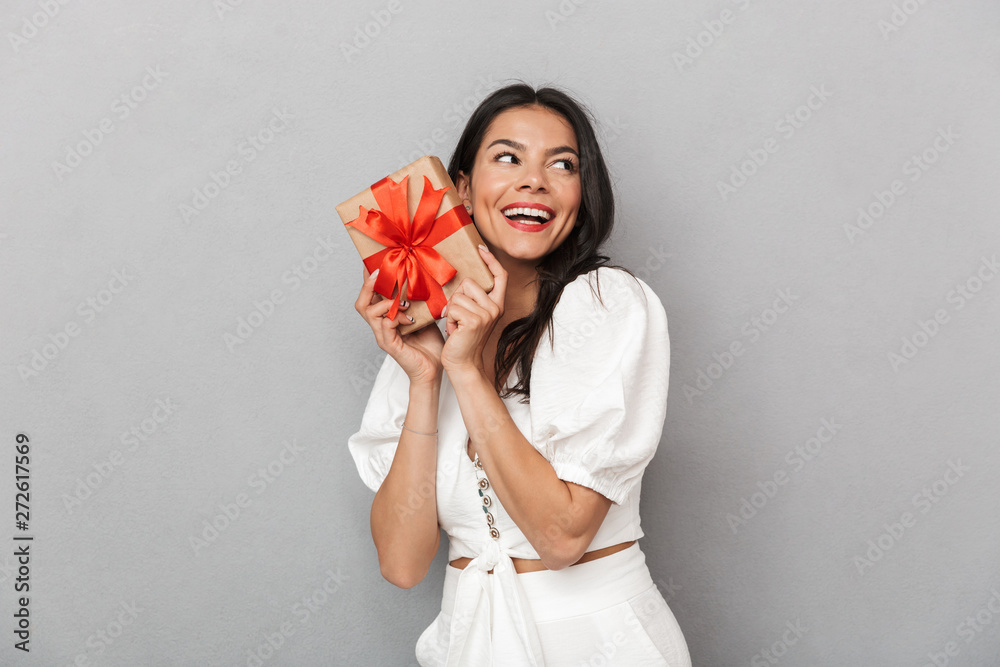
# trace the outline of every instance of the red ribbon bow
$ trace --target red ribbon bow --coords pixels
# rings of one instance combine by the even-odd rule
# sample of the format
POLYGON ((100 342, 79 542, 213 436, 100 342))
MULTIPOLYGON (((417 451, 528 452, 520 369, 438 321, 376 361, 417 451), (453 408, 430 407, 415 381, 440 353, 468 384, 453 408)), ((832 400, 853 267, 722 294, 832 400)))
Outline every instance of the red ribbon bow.
POLYGON ((379 208, 371 210, 359 205, 359 216, 347 224, 386 247, 363 260, 369 273, 380 270, 373 289, 385 298, 394 300, 386 317, 393 318, 397 315, 405 281, 408 301, 425 301, 433 317, 438 320, 447 301, 442 288, 458 272, 432 247, 472 221, 463 207, 459 205, 436 217, 443 197, 450 185, 436 191, 428 178, 424 175, 424 189, 411 223, 407 203, 408 176, 404 176, 398 184, 387 177, 370 186, 379 208))

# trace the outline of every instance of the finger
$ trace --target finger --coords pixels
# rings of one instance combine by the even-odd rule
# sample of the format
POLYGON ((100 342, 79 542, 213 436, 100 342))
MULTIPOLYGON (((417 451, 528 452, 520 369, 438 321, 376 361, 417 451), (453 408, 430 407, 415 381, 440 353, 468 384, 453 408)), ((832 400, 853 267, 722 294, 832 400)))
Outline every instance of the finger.
POLYGON ((387 345, 392 334, 390 331, 387 335, 382 323, 388 318, 385 317, 391 305, 391 300, 384 300, 366 307, 362 314, 374 333, 376 341, 380 348, 387 351, 390 349, 387 345))
POLYGON ((502 304, 498 304, 480 285, 470 278, 465 278, 460 285, 452 297, 453 299, 457 295, 461 295, 465 297, 470 298, 487 312, 494 313, 498 316, 502 311, 502 304))
POLYGON ((390 320, 388 317, 380 319, 382 333, 387 347, 387 351, 393 351, 400 350, 407 345, 407 341, 412 339, 412 337, 418 335, 423 329, 417 332, 403 333, 398 330, 400 326, 414 323, 404 315, 400 313, 395 320, 390 320))
MULTIPOLYGON (((380 316, 385 314, 392 307, 393 299, 386 299, 382 298, 382 299, 373 303, 366 307, 366 310, 377 306, 380 310, 372 312, 377 312, 380 316)), ((398 308, 401 311, 408 309, 412 303, 404 299, 399 301, 398 308)))
MULTIPOLYGON (((365 276, 356 304, 356 310, 363 315, 366 308, 373 303, 374 289, 375 282, 379 273, 380 269, 376 269, 373 273, 369 274, 365 268, 365 276)), ((377 295, 379 296, 381 300, 381 295, 377 295)))
MULTIPOLYGON (((387 319, 388 313, 392 306, 392 300, 384 299, 369 306, 365 310, 365 316, 374 327, 378 319, 387 319)), ((400 302, 398 309, 399 311, 394 319, 397 326, 414 323, 414 319, 405 312, 411 304, 405 300, 400 302)))
MULTIPOLYGON (((458 329, 459 315, 462 313, 454 313, 450 302, 448 306, 446 306, 446 317, 445 332, 449 337, 458 329)), ((458 311, 462 311, 461 307, 456 305, 455 307, 458 311)), ((452 298, 454 299, 454 294, 452 298)))
POLYGON ((498 307, 481 288, 473 283, 474 287, 480 291, 481 300, 467 294, 456 292, 452 297, 448 311, 448 316, 453 314, 460 320, 468 320, 471 316, 480 319, 494 318, 498 313, 498 307))
POLYGON ((368 304, 364 308, 363 313, 367 320, 372 321, 376 318, 380 318, 385 316, 392 305, 392 300, 384 299, 383 300, 368 304))
POLYGON ((494 278, 494 286, 489 295, 494 302, 502 306, 504 303, 508 275, 506 271, 500 263, 490 251, 483 244, 479 248, 480 254, 487 266, 493 274, 494 278))
POLYGON ((481 329, 486 322, 492 321, 492 316, 467 296, 461 295, 448 306, 446 328, 450 335, 459 328, 468 329, 481 329))
POLYGON ((403 311, 401 306, 400 309, 395 319, 396 319, 397 326, 402 325, 412 324, 416 321, 414 318, 403 311))
POLYGON ((396 318, 391 319, 385 316, 378 317, 372 326, 377 330, 376 335, 381 337, 380 341, 384 346, 387 351, 398 349, 401 345, 402 341, 402 337, 398 330, 399 325, 409 323, 409 321, 399 321, 403 314, 398 314, 396 318))

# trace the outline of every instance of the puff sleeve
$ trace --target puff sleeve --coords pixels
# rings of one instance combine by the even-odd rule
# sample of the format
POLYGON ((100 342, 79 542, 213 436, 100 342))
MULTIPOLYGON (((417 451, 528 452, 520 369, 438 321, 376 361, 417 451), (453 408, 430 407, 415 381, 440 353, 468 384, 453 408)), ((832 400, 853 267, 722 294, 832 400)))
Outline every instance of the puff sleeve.
POLYGON ((560 479, 592 488, 620 506, 641 482, 642 473, 657 449, 665 420, 670 356, 666 314, 658 297, 645 283, 618 269, 603 267, 581 276, 565 287, 553 313, 551 346, 547 331, 537 347, 532 366, 530 407, 533 443, 549 461, 560 479), (600 289, 600 301, 591 288, 596 282, 600 289))
POLYGON ((348 447, 363 482, 373 491, 377 491, 388 474, 399 440, 409 401, 409 379, 399 365, 391 356, 386 355, 375 380, 362 420, 360 430, 349 438, 348 447))

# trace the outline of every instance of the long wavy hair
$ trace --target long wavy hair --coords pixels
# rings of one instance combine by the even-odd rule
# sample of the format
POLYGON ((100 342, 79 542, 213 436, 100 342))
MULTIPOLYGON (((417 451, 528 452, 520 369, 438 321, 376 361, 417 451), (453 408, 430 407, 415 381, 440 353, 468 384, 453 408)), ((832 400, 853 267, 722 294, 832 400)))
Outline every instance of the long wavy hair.
POLYGON ((522 82, 498 89, 485 98, 469 118, 449 163, 448 171, 452 181, 457 183, 460 171, 471 178, 476 156, 491 123, 501 113, 513 108, 538 106, 560 114, 575 131, 579 152, 579 169, 581 181, 581 199, 576 225, 562 244, 541 260, 537 267, 540 285, 536 306, 531 314, 508 324, 501 333, 494 365, 497 392, 501 392, 500 380, 516 365, 519 382, 499 394, 505 398, 515 394, 522 396, 520 403, 530 400, 530 383, 533 354, 546 328, 552 345, 551 319, 565 286, 581 275, 605 266, 624 268, 608 264, 610 258, 599 253, 599 249, 609 236, 614 225, 614 199, 611 180, 596 137, 589 112, 566 92, 550 87, 535 89, 522 82))

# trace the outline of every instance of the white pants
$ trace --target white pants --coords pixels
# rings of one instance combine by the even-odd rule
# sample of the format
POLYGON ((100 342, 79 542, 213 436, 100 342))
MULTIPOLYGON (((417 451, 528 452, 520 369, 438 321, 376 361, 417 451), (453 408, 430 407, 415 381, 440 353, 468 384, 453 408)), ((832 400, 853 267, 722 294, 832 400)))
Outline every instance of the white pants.
MULTIPOLYGON (((676 619, 649 574, 644 555, 637 543, 623 551, 592 561, 556 571, 546 570, 516 575, 523 601, 530 609, 546 667, 601 667, 622 666, 691 667, 691 660, 685 640, 676 619)), ((445 666, 458 579, 462 571, 448 565, 445 577, 441 612, 421 636, 417 645, 417 660, 422 667, 445 666)), ((498 640, 493 647, 493 666, 498 667, 518 663, 504 660, 503 642, 498 640)))

